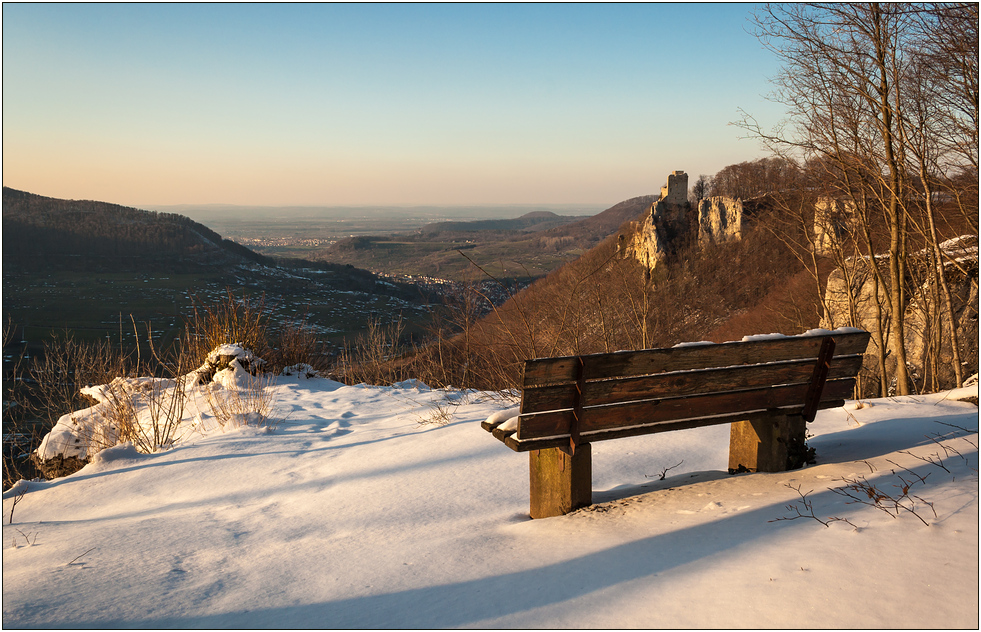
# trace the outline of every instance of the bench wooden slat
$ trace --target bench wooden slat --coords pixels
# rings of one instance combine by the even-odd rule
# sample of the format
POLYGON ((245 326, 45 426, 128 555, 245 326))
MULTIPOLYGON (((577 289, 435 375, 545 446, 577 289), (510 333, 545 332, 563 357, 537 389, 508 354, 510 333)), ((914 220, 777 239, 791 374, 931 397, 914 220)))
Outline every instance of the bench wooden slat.
MULTIPOLYGON (((612 405, 585 408, 578 425, 584 441, 589 440, 585 435, 589 432, 666 421, 729 414, 739 415, 741 411, 752 411, 795 406, 802 408, 808 384, 798 384, 757 389, 682 397, 641 400, 612 405)), ((516 438, 523 440, 564 435, 568 436, 573 415, 571 409, 526 415, 522 413, 516 438)), ((821 400, 840 400, 850 396, 855 382, 854 377, 827 381, 821 400)))
POLYGON ((852 393, 871 334, 858 330, 814 336, 769 337, 743 342, 699 345, 629 352, 528 360, 524 365, 521 408, 514 425, 486 421, 480 425, 514 451, 529 451, 530 493, 530 517, 539 518, 562 515, 591 504, 591 442, 713 425, 730 425, 729 472, 778 472, 799 467, 806 438, 806 422, 814 420, 815 410, 840 406, 852 393))
MULTIPOLYGON (((695 428, 750 420, 771 418, 775 411, 769 410, 749 413, 732 414, 714 417, 707 417, 652 424, 585 433, 581 434, 583 442, 591 442, 651 434, 669 431, 695 428)), ((551 448, 560 448, 568 445, 568 437, 554 437, 524 440, 517 440, 516 433, 501 433, 495 432, 495 436, 500 439, 512 450, 519 452, 551 448)), ((845 399, 820 402, 818 409, 836 408, 844 405, 845 399)), ((776 411, 790 413, 798 412, 800 407, 796 406, 776 411)))
MULTIPOLYGON (((627 377, 673 371, 817 358, 824 336, 792 336, 784 338, 743 342, 644 350, 630 352, 586 355, 586 380, 627 377)), ((525 388, 553 383, 574 381, 577 361, 574 357, 531 359, 525 363, 523 382, 525 388)), ((837 344, 836 355, 855 355, 864 353, 871 335, 867 332, 832 334, 837 344)))
MULTIPOLYGON (((615 380, 588 382, 584 385, 583 406, 592 406, 632 400, 679 396, 763 387, 774 385, 806 383, 812 378, 815 360, 799 360, 788 362, 759 365, 747 365, 695 371, 666 373, 615 380)), ((573 406, 576 389, 574 383, 525 388, 523 392, 521 413, 531 413, 570 408, 573 406)), ((835 357, 831 362, 828 377, 832 379, 854 376, 861 366, 863 359, 861 355, 835 357)))

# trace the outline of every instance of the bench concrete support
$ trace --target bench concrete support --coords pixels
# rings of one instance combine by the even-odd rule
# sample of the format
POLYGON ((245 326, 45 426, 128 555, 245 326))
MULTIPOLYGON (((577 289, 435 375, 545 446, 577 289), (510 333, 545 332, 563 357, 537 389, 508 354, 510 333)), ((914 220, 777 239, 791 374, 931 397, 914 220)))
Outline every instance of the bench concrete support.
POLYGON ((530 516, 535 519, 563 515, 582 507, 591 505, 591 449, 589 443, 577 445, 574 457, 567 454, 559 448, 552 448, 530 451, 530 516))
POLYGON ((766 417, 731 423, 729 465, 730 471, 770 472, 786 471, 795 450, 804 450, 806 426, 804 419, 799 415, 774 414, 766 417))

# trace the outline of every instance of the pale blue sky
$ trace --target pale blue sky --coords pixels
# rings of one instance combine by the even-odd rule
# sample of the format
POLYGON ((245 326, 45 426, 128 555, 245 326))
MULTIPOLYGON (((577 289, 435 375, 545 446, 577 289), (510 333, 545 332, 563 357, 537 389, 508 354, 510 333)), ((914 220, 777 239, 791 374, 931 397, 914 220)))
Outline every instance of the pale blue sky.
POLYGON ((751 4, 267 4, 3 4, 3 185, 56 197, 96 199, 137 206, 192 203, 271 204, 398 204, 615 203, 633 196, 657 192, 671 170, 683 169, 693 176, 764 155, 758 144, 731 125, 741 107, 771 125, 780 118, 780 109, 764 99, 778 64, 750 33, 751 4))

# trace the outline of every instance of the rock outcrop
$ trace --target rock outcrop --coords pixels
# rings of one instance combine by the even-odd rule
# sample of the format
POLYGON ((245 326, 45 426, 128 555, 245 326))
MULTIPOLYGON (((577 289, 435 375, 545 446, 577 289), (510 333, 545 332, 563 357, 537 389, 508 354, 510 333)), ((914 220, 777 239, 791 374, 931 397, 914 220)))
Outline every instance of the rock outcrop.
POLYGON ((816 252, 820 255, 827 255, 833 250, 836 244, 842 243, 848 233, 852 232, 856 205, 853 199, 836 199, 828 197, 820 197, 815 204, 815 208, 813 228, 816 252))
POLYGON ((739 199, 718 196, 700 200, 696 210, 687 199, 688 175, 681 170, 672 172, 668 177, 666 185, 662 187, 660 196, 630 235, 621 235, 619 247, 622 256, 635 258, 653 272, 657 267, 678 250, 681 244, 696 237, 701 248, 742 239, 744 211, 743 202, 739 199))
MULTIPOLYGON (((867 257, 850 261, 852 265, 847 278, 842 269, 836 269, 829 277, 825 294, 826 313, 820 327, 856 326, 874 332, 861 375, 875 383, 879 382, 878 353, 875 335, 879 328, 878 311, 883 313, 883 335, 885 339, 887 373, 894 373, 896 357, 889 335, 890 321, 888 254, 874 257, 881 281, 877 290, 871 260, 867 257)), ((951 341, 947 325, 931 316, 939 311, 934 304, 934 292, 931 286, 928 253, 924 251, 908 258, 908 284, 915 287, 905 308, 905 346, 909 373, 917 385, 930 384, 935 377, 941 390, 956 387, 951 341), (939 343, 939 361, 933 366, 930 362, 930 350, 939 343)), ((951 291, 963 372, 966 377, 977 371, 978 362, 978 236, 968 235, 945 242, 942 246, 946 259, 945 270, 951 291)))
POLYGON ((661 188, 661 196, 652 205, 638 229, 629 239, 621 235, 620 249, 623 256, 635 258, 652 271, 670 255, 674 253, 680 238, 687 234, 691 227, 690 212, 691 206, 687 198, 688 175, 683 171, 675 171, 667 177, 667 184, 661 188))
POLYGON ((743 205, 741 200, 720 196, 700 199, 698 205, 699 237, 698 236, 700 246, 704 247, 711 244, 718 244, 741 240, 743 212, 743 205))

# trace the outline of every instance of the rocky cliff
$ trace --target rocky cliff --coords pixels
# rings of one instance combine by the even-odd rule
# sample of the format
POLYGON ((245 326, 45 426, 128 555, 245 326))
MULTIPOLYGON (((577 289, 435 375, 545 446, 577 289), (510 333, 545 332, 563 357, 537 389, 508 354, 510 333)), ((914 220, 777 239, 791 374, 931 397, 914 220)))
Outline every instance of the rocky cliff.
MULTIPOLYGON (((865 257, 853 260, 847 274, 839 268, 830 275, 825 294, 826 313, 820 327, 831 329, 846 325, 860 327, 873 333, 863 370, 863 377, 876 384, 879 380, 877 335, 880 309, 882 314, 882 335, 885 340, 887 373, 894 373, 895 356, 889 333, 891 320, 889 300, 889 255, 879 255, 872 259, 865 257), (880 281, 877 286, 872 263, 878 268, 880 281)), ((937 299, 932 280, 928 252, 923 251, 908 257, 907 285, 912 288, 905 310, 905 345, 910 374, 918 386, 937 380, 940 389, 956 387, 951 341, 947 325, 931 315, 941 312, 934 303, 937 299), (938 361, 930 363, 931 351, 939 347, 938 361)), ((945 257, 944 267, 951 291, 961 358, 965 378, 978 371, 978 235, 966 235, 946 242, 941 246, 945 257)))
POLYGON ((675 252, 679 238, 687 234, 690 227, 690 214, 691 206, 687 198, 688 175, 683 171, 675 171, 668 176, 667 183, 661 190, 661 195, 652 205, 635 231, 629 236, 621 235, 620 248, 623 256, 635 258, 653 272, 670 255, 675 252))
POLYGON ((718 244, 741 239, 743 214, 743 205, 741 200, 727 197, 712 197, 699 200, 698 207, 699 235, 699 244, 703 247, 713 243, 718 244))
POLYGON ((675 171, 667 177, 667 184, 661 188, 661 194, 630 235, 621 235, 620 246, 623 256, 635 258, 652 271, 674 253, 687 238, 697 236, 698 243, 703 247, 742 239, 743 205, 741 200, 727 197, 713 197, 700 200, 695 210, 687 199, 688 175, 683 171, 675 171))

